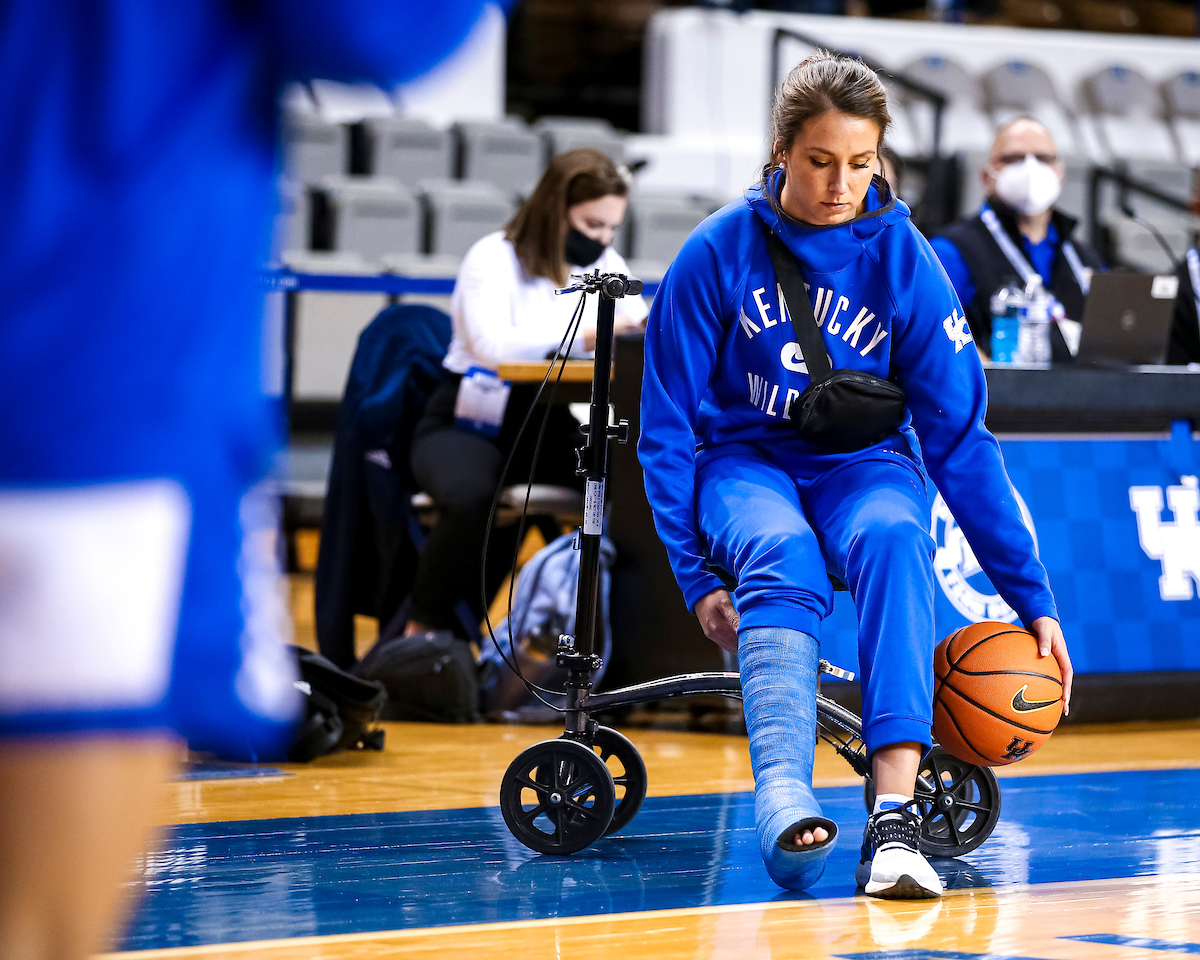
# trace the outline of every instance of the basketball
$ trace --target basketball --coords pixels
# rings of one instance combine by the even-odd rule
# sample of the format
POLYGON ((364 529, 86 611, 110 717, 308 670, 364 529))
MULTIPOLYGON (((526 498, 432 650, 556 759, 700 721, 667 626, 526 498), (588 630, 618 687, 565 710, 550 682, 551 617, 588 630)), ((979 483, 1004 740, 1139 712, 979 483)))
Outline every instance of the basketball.
POLYGON ((976 765, 1001 766, 1026 758, 1047 740, 1062 716, 1062 678, 1058 662, 1053 656, 1039 657, 1035 636, 1019 626, 1003 622, 987 621, 964 627, 942 640, 934 652, 934 734, 939 743, 955 757, 976 765))

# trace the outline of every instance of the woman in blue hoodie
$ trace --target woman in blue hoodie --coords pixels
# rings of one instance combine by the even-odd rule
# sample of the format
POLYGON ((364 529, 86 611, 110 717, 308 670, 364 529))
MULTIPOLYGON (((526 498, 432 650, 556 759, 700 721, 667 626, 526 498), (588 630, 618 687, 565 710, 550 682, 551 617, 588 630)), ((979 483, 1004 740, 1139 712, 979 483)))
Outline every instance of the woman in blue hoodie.
POLYGON ((921 815, 911 799, 920 760, 931 744, 932 652, 935 645, 933 551, 928 525, 927 477, 937 484, 994 585, 1038 638, 1042 656, 1055 655, 1064 671, 1064 710, 1069 700, 1071 668, 1048 582, 1006 474, 998 444, 984 426, 987 386, 963 311, 936 257, 884 180, 873 176, 888 123, 886 94, 874 73, 857 61, 821 53, 792 69, 772 110, 772 157, 761 182, 701 224, 687 240, 663 281, 648 320, 639 453, 656 525, 687 603, 710 638, 739 657, 756 791, 756 820, 762 857, 775 882, 799 890, 817 881, 838 832, 812 794, 819 622, 833 609, 829 572, 848 584, 858 613, 864 738, 879 799, 865 830, 858 881, 868 894, 893 899, 941 895, 941 881, 917 849, 921 815), (835 452, 801 440, 791 423, 793 405, 810 381, 766 247, 765 223, 797 258, 832 365, 891 378, 903 388, 908 412, 899 429, 879 442, 851 452, 835 452), (713 568, 725 570, 738 581, 731 597, 713 568))

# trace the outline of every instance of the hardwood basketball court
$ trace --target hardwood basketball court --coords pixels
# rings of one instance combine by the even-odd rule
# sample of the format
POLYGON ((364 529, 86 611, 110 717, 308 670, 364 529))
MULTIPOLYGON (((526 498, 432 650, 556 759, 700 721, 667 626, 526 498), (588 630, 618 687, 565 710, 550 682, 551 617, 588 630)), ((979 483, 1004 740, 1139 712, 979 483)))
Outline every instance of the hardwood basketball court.
POLYGON ((1200 946, 1200 722, 1066 727, 1029 759, 1000 770, 1003 809, 994 835, 962 860, 937 862, 948 892, 942 901, 883 902, 855 893, 852 876, 865 812, 860 781, 831 749, 819 748, 815 779, 819 800, 844 831, 823 879, 804 895, 775 888, 761 867, 754 838, 752 782, 745 737, 674 729, 624 729, 646 759, 650 793, 640 813, 623 831, 570 858, 540 857, 514 841, 498 813, 497 791, 504 769, 523 747, 561 732, 551 727, 388 724, 385 752, 334 755, 307 765, 281 765, 258 776, 179 781, 163 788, 160 821, 169 828, 160 850, 139 865, 139 908, 114 957, 348 958, 460 956, 604 958, 847 957, 859 960, 998 957, 1095 960, 1197 954, 1200 946))

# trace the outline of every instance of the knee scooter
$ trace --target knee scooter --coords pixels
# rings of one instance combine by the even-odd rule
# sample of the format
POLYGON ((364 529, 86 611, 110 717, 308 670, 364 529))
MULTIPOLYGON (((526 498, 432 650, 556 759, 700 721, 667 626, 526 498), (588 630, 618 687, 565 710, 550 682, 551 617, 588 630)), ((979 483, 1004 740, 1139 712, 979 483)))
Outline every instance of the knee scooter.
MULTIPOLYGON (((586 439, 579 451, 581 473, 586 479, 584 522, 578 537, 581 555, 575 636, 560 636, 555 662, 566 671, 565 732, 558 738, 540 742, 523 751, 508 767, 500 787, 501 813, 514 836, 528 848, 544 854, 569 855, 626 826, 638 812, 647 792, 646 766, 632 743, 620 733, 593 720, 592 713, 658 700, 706 693, 741 698, 740 678, 737 673, 705 672, 669 677, 605 692, 594 692, 592 678, 602 664, 595 651, 599 615, 600 555, 609 442, 628 442, 628 421, 609 422, 609 388, 616 300, 642 292, 641 281, 618 274, 596 273, 576 277, 567 291, 599 296, 594 372, 588 425, 583 428, 586 439)), ((993 831, 1000 813, 1000 790, 993 771, 956 759, 936 744, 921 766, 915 791, 923 816, 921 850, 929 857, 956 857, 976 849, 993 831)), ((858 716, 817 692, 817 733, 865 779, 864 799, 869 812, 874 806, 874 790, 858 716)), ((820 672, 853 680, 853 675, 820 661, 820 672)))

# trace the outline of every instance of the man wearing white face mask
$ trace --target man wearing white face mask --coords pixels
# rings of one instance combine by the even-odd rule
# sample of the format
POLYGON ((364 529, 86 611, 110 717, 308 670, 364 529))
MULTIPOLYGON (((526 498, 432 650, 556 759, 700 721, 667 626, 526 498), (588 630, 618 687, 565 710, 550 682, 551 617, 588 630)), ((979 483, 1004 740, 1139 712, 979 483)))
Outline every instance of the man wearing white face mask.
MULTIPOLYGON (((986 356, 991 342, 990 299, 997 289, 1013 281, 1026 286, 1035 275, 1041 278, 1042 285, 1061 303, 1067 318, 1079 322, 1093 271, 1105 269, 1099 257, 1084 241, 1072 237, 1077 221, 1053 207, 1061 192, 1063 169, 1053 137, 1043 125, 1032 118, 1018 118, 1000 126, 981 177, 988 197, 977 213, 952 224, 930 241, 962 302, 976 344, 986 356)), ((1053 358, 1057 361, 1067 360, 1072 354, 1057 323, 1052 333, 1053 358)))

